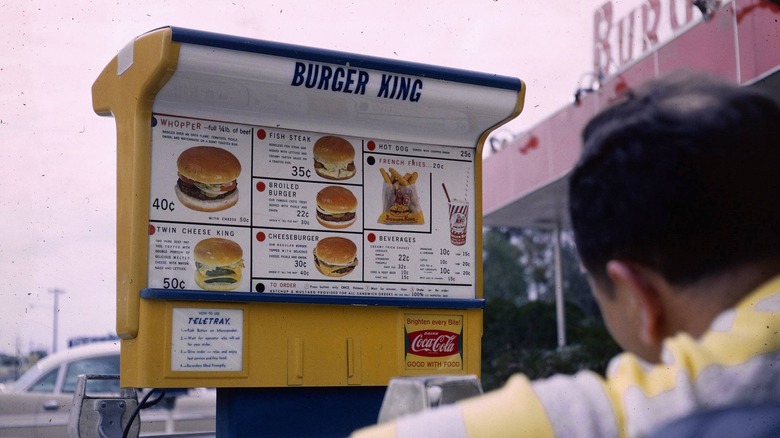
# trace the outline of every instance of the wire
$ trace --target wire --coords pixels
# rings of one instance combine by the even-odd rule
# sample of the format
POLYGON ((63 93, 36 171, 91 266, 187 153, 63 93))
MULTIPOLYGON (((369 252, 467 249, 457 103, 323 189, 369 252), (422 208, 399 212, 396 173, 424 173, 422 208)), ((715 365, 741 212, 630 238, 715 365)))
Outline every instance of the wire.
POLYGON ((156 388, 151 390, 146 394, 138 405, 137 405, 124 429, 123 433, 122 438, 127 438, 132 425, 135 420, 135 417, 139 415, 140 410, 153 406, 160 402, 165 396, 165 390, 163 389, 156 388), (159 396, 155 399, 149 402, 148 400, 153 393, 159 390, 160 392, 159 396))

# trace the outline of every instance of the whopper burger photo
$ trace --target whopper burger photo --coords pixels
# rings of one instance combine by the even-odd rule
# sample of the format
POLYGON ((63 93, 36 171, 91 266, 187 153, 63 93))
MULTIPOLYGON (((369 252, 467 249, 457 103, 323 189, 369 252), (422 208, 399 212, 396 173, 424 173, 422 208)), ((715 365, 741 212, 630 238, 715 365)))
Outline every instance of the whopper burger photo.
POLYGON ((353 271, 358 264, 357 255, 357 248, 354 242, 349 239, 340 237, 328 237, 319 240, 313 251, 314 259, 314 263, 317 269, 323 274, 330 277, 342 277, 353 271))
POLYGON ((175 192, 181 203, 192 210, 208 212, 220 211, 231 207, 238 202, 238 196, 237 179, 241 171, 241 165, 238 159, 230 152, 222 148, 207 146, 198 146, 187 149, 180 154, 177 160, 178 180, 175 187, 175 192))
POLYGON ((197 243, 193 251, 196 268, 195 279, 198 286, 205 290, 214 291, 228 291, 236 289, 240 284, 244 265, 242 247, 232 240, 220 238, 207 238, 197 243))
POLYGON ((342 229, 348 227, 354 223, 356 219, 357 199, 353 193, 348 189, 338 186, 327 186, 317 193, 316 200, 317 211, 316 216, 319 223, 328 228, 335 229, 342 229))
POLYGON ((322 177, 331 180, 343 180, 348 179, 354 176, 356 172, 354 161, 355 155, 355 151, 353 147, 346 139, 336 136, 324 136, 317 140, 314 145, 312 150, 314 161, 315 172, 322 177))

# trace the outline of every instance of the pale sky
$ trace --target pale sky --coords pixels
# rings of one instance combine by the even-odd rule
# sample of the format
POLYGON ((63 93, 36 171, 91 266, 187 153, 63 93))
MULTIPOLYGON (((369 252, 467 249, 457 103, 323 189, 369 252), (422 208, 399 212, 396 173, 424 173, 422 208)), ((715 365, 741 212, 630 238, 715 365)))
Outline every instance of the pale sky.
POLYGON ((53 288, 66 291, 60 298, 58 349, 66 349, 67 339, 80 336, 102 336, 115 331, 116 133, 113 119, 96 116, 91 107, 91 86, 104 66, 133 38, 153 29, 169 25, 233 35, 518 77, 528 86, 525 109, 516 120, 496 132, 502 136, 522 132, 570 103, 578 81, 592 66, 593 13, 605 0, 545 1, 487 0, 305 1, 301 0, 207 1, 129 1, 76 0, 67 2, 19 0, 0 2, 3 23, 0 27, 0 160, 0 212, 0 296, 4 300, 0 320, 0 353, 37 349, 52 350, 53 288))

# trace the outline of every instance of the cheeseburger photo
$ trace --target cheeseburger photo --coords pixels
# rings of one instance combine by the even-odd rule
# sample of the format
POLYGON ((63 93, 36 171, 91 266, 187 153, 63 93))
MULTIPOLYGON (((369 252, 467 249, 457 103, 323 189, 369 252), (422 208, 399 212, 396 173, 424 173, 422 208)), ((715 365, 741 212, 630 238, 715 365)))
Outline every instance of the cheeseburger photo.
POLYGON ((328 228, 335 229, 340 229, 345 228, 353 224, 356 219, 357 200, 353 193, 348 189, 338 186, 327 186, 318 192, 316 198, 317 212, 316 216, 319 223, 328 228))
POLYGON ((314 168, 317 174, 324 178, 334 180, 343 180, 348 179, 355 175, 356 170, 354 162, 355 155, 355 151, 352 145, 346 140, 340 137, 334 136, 324 136, 317 140, 313 147, 314 168))
POLYGON ((348 239, 340 237, 328 237, 318 241, 316 246, 313 251, 315 267, 323 274, 332 277, 341 277, 346 275, 353 271, 358 264, 357 256, 357 248, 354 242, 348 239))
POLYGON ((228 291, 236 289, 240 283, 244 266, 242 249, 238 244, 231 240, 219 238, 208 238, 197 243, 193 251, 196 268, 195 281, 202 289, 213 291, 228 291))
POLYGON ((206 146, 198 146, 184 150, 177 159, 177 166, 179 178, 175 187, 176 194, 181 203, 193 210, 208 212, 220 211, 231 207, 237 203, 238 199, 237 179, 241 171, 241 165, 238 159, 230 152, 221 148, 206 146))

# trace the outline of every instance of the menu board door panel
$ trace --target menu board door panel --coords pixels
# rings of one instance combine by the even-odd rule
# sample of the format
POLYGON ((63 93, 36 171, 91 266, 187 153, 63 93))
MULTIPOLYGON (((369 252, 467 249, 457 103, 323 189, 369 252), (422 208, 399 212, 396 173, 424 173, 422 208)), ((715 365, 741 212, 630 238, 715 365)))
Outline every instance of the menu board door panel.
POLYGON ((402 142, 329 133, 306 132, 155 113, 152 122, 152 181, 150 190, 149 261, 149 287, 176 290, 323 295, 365 297, 475 299, 474 149, 402 142))

